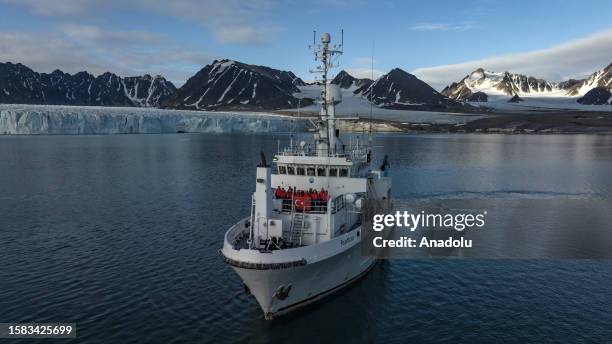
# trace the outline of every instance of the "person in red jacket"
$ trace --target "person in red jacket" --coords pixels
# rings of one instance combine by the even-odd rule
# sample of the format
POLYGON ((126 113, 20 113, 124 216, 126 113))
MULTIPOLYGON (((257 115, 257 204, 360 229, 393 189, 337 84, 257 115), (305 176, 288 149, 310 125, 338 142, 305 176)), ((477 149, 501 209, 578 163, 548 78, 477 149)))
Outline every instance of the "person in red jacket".
POLYGON ((283 210, 285 211, 289 211, 291 208, 291 201, 290 201, 292 197, 293 191, 291 187, 288 187, 287 191, 283 193, 283 210))
POLYGON ((311 196, 310 198, 309 194, 305 194, 302 199, 303 199, 304 209, 306 212, 310 212, 312 209, 311 196))
POLYGON ((325 192, 325 189, 321 188, 321 190, 319 193, 319 198, 321 201, 322 207, 325 212, 327 209, 328 194, 326 190, 325 192))
POLYGON ((321 210, 319 197, 318 196, 318 192, 317 194, 316 190, 311 189, 309 194, 312 201, 312 207, 313 211, 319 211, 321 210))

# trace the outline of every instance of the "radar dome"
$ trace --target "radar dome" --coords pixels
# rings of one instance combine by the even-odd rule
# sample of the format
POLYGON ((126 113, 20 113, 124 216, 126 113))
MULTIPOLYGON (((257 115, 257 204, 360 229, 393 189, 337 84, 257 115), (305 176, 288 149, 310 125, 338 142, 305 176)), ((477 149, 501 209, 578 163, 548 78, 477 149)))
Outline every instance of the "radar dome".
POLYGON ((354 202, 356 208, 358 209, 362 209, 363 203, 363 198, 358 198, 355 202, 355 204, 354 202))
POLYGON ((323 33, 321 37, 322 44, 323 43, 329 43, 330 41, 330 34, 328 33, 323 33))
POLYGON ((345 201, 348 203, 354 203, 356 200, 356 195, 351 193, 344 195, 345 201))

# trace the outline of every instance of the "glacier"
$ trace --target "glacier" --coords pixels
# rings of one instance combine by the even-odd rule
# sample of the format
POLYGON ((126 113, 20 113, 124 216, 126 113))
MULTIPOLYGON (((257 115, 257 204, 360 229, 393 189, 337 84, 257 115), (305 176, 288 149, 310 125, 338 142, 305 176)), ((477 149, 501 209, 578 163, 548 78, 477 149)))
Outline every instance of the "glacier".
POLYGON ((292 121, 292 117, 274 114, 249 112, 223 112, 172 110, 144 108, 74 106, 33 105, 0 104, 0 134, 10 135, 67 134, 146 134, 186 132, 190 133, 280 133, 294 131, 305 131, 310 127, 310 123, 304 119, 296 119, 292 121))
MULTIPOLYGON (((494 112, 489 112, 487 108, 497 111, 504 112, 539 115, 543 111, 548 113, 557 110, 561 113, 565 111, 584 111, 611 112, 610 105, 584 105, 577 102, 578 97, 555 97, 553 92, 547 96, 538 95, 522 97, 524 101, 517 103, 508 103, 508 95, 491 94, 487 93, 490 101, 484 103, 468 102, 472 106, 482 109, 481 113, 459 113, 439 111, 401 110, 382 108, 376 105, 372 107, 372 118, 380 120, 403 123, 458 124, 466 123, 474 120, 499 115, 494 112)), ((366 119, 370 116, 370 102, 359 94, 354 94, 355 86, 352 86, 348 89, 341 89, 343 99, 341 103, 336 106, 336 114, 348 116, 359 116, 366 119)), ((307 85, 298 87, 302 91, 292 95, 297 98, 309 97, 314 99, 320 95, 320 86, 307 85)), ((305 113, 317 113, 319 105, 313 104, 299 109, 305 113)))

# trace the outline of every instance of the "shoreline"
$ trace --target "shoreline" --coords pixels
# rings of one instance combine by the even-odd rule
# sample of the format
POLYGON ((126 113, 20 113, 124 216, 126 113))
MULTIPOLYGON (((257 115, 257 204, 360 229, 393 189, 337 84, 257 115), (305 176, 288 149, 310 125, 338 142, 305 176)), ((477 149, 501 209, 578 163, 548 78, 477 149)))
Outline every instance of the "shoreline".
MULTIPOLYGON (((371 121, 373 131, 380 132, 433 133, 464 133, 497 134, 600 134, 608 135, 612 134, 612 107, 610 112, 595 111, 563 110, 554 111, 550 110, 545 110, 525 112, 494 112, 488 113, 483 117, 460 123, 409 122, 381 119, 361 119, 347 122, 348 131, 359 132, 367 129, 371 121)), ((464 115, 468 117, 474 114, 456 114, 460 116, 464 115)), ((284 110, 282 114, 292 116, 284 110)), ((308 112, 306 115, 315 115, 308 112)))

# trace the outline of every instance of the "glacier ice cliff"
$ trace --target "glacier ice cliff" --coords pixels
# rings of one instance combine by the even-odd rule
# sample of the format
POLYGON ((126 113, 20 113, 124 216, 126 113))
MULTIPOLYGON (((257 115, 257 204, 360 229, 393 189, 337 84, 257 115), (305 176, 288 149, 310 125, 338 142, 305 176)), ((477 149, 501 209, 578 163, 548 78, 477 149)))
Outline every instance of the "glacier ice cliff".
POLYGON ((214 112, 171 110, 136 108, 85 107, 73 106, 25 105, 4 104, 0 106, 0 134, 20 135, 53 134, 116 134, 175 133, 179 132, 194 133, 261 133, 268 132, 272 133, 289 132, 293 125, 294 131, 304 131, 309 127, 309 123, 304 119, 292 121, 290 117, 269 114, 238 112, 214 112))

